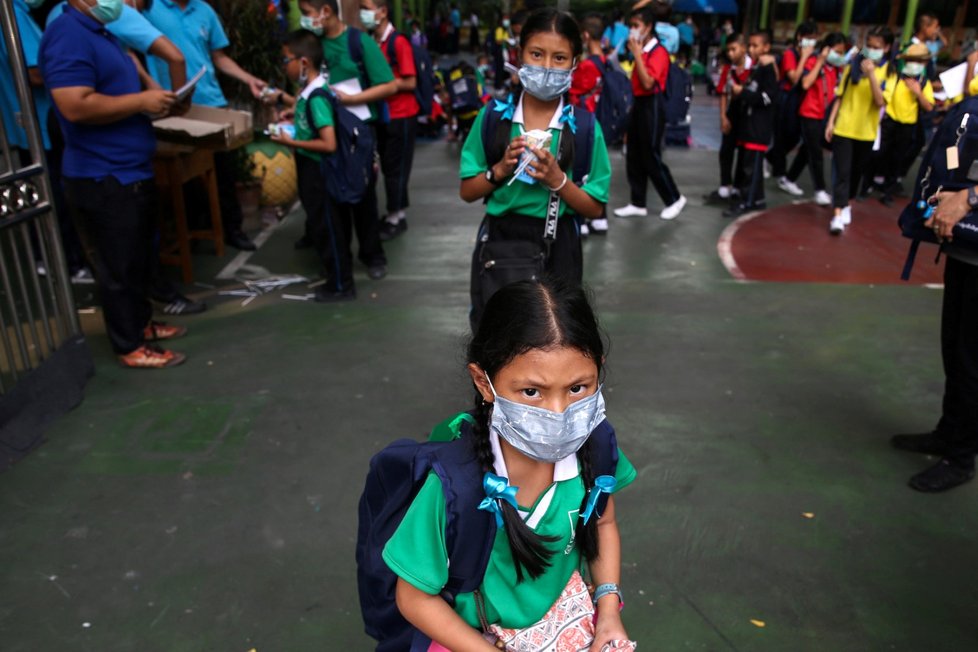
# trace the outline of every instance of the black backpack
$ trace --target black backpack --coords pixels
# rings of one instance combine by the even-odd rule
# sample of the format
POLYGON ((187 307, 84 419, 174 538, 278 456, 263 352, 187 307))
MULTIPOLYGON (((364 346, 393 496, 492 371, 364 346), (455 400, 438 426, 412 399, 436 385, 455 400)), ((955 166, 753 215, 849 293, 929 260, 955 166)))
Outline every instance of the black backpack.
POLYGON ((334 94, 321 87, 313 91, 309 96, 306 107, 309 126, 315 130, 311 107, 312 98, 322 97, 330 103, 334 117, 334 130, 336 134, 336 151, 321 158, 321 165, 327 191, 335 202, 347 204, 355 204, 362 201, 370 184, 374 177, 374 159, 375 143, 372 128, 340 103, 334 94))
POLYGON ((453 113, 457 114, 463 114, 478 110, 483 104, 474 68, 466 62, 462 61, 451 68, 445 76, 445 86, 448 92, 453 113))
POLYGON ((398 64, 395 44, 395 40, 399 37, 403 38, 411 45, 416 72, 416 85, 414 93, 420 107, 420 115, 427 116, 432 113, 436 82, 432 61, 427 49, 415 47, 408 38, 395 30, 389 37, 387 43, 388 60, 392 70, 396 70, 398 64))
POLYGON ((614 66, 609 58, 602 62, 600 57, 594 56, 592 60, 598 68, 601 74, 601 90, 596 101, 595 117, 602 128, 603 133, 608 144, 612 145, 622 142, 627 131, 629 118, 634 100, 632 85, 628 77, 619 69, 614 66))
POLYGON ((667 125, 687 124, 693 93, 692 78, 686 70, 673 62, 670 66, 666 86, 663 92, 663 97, 665 104, 666 121, 667 125))
MULTIPOLYGON (((924 226, 924 222, 932 216, 933 208, 927 201, 940 191, 958 191, 978 184, 978 97, 969 97, 949 110, 935 134, 921 162, 912 198, 898 218, 898 223, 904 236, 912 240, 901 278, 905 281, 909 279, 917 251, 921 242, 941 244, 932 231, 924 226), (956 148, 958 157, 958 168, 948 171, 947 156, 948 148, 956 148)), ((978 215, 973 210, 954 226, 953 233, 955 246, 963 246, 978 253, 978 215)))
MULTIPOLYGON (((372 458, 359 504, 356 555, 359 598, 366 633, 378 641, 377 652, 427 652, 431 641, 402 617, 395 602, 397 577, 382 558, 383 548, 399 526, 406 512, 432 471, 441 479, 446 504, 446 545, 450 564, 448 581, 441 595, 451 606, 458 594, 472 592, 481 585, 496 534, 495 518, 491 512, 477 509, 485 496, 482 468, 473 445, 471 414, 462 413, 448 425, 459 438, 446 442, 420 442, 405 438, 391 443, 372 458)), ((605 419, 592 432, 588 442, 595 476, 615 474, 618 460, 617 442, 614 429, 605 419)), ((604 513, 608 495, 601 493, 598 501, 597 514, 604 513)))

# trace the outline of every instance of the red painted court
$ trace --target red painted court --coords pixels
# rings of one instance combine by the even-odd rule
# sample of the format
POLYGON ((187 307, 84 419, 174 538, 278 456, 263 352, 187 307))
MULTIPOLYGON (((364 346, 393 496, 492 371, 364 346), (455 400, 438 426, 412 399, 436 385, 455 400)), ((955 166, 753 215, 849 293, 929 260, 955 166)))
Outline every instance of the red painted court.
MULTIPOLYGON (((763 281, 868 284, 902 284, 900 277, 911 241, 901 235, 896 220, 902 205, 886 207, 873 198, 853 203, 853 221, 843 234, 835 236, 827 231, 833 209, 808 202, 782 205, 763 212, 745 215, 732 223, 723 233, 718 243, 718 252, 730 273, 737 279, 763 281)), ((942 284, 943 256, 939 265, 933 264, 938 249, 933 245, 921 244, 909 283, 915 284, 942 284)))

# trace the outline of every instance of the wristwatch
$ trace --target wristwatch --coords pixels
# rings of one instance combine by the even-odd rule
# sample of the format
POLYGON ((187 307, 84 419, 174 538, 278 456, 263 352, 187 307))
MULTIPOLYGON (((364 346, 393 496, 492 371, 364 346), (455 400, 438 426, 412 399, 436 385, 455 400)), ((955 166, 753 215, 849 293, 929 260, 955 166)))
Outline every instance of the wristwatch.
POLYGON ((975 186, 969 186, 967 194, 967 201, 970 208, 974 209, 978 208, 978 193, 976 193, 975 186))
POLYGON ((497 179, 494 173, 492 165, 485 171, 485 177, 488 182, 495 186, 499 186, 503 183, 501 179, 497 179))

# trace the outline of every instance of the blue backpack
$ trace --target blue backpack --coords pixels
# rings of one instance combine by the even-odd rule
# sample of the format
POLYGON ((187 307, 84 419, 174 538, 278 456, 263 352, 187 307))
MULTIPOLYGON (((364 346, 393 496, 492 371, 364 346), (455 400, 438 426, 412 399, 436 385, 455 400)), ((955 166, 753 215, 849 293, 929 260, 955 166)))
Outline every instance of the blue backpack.
POLYGON ((433 108, 435 81, 433 64, 427 49, 415 47, 408 38, 395 30, 388 38, 387 47, 388 60, 392 70, 397 70, 397 56, 395 42, 397 38, 404 38, 411 45, 416 72, 416 85, 414 93, 420 107, 420 115, 427 116, 431 114, 433 108))
MULTIPOLYGON (((441 480, 446 504, 446 545, 449 561, 449 579, 441 595, 451 606, 458 594, 473 592, 481 586, 496 534, 496 523, 492 513, 477 508, 486 495, 482 483, 484 473, 473 445, 472 426, 475 418, 464 412, 438 428, 450 428, 454 440, 421 442, 404 438, 391 443, 372 458, 358 509, 359 522, 356 555, 359 598, 366 633, 378 641, 377 652, 427 652, 431 640, 405 620, 397 608, 395 597, 397 578, 382 559, 383 548, 400 524, 406 512, 431 472, 441 480)), ((618 460, 617 440, 611 424, 605 419, 592 433, 586 445, 591 446, 592 466, 595 475, 614 475, 618 460)), ((597 514, 604 513, 608 494, 601 494, 597 507, 597 514)))
POLYGON ((306 107, 308 120, 311 127, 315 130, 311 108, 312 98, 321 97, 328 101, 333 111, 337 148, 335 152, 322 157, 321 165, 327 191, 334 201, 344 204, 356 204, 363 200, 368 188, 374 177, 374 161, 375 141, 372 128, 341 104, 333 94, 324 88, 318 88, 310 94, 306 107))
POLYGON ((614 67, 609 58, 602 62, 600 57, 594 56, 592 60, 598 68, 601 74, 602 89, 596 101, 595 117, 602 128, 606 140, 609 145, 614 145, 623 141, 628 125, 629 118, 634 100, 632 85, 628 77, 620 70, 614 67))
MULTIPOLYGON (((905 281, 909 279, 918 248, 922 241, 936 244, 940 243, 931 230, 924 226, 924 222, 931 216, 932 209, 926 201, 940 191, 957 191, 978 184, 978 97, 969 97, 949 110, 933 137, 920 165, 912 199, 900 214, 898 221, 902 234, 912 240, 901 278, 905 281), (959 166, 953 170, 947 170, 947 150, 957 147, 959 166)), ((955 245, 961 245, 978 252, 978 214, 971 212, 954 227, 953 232, 955 245)))
POLYGON ((664 93, 666 120, 668 125, 686 124, 690 109, 693 93, 692 79, 688 72, 673 61, 670 66, 664 93))

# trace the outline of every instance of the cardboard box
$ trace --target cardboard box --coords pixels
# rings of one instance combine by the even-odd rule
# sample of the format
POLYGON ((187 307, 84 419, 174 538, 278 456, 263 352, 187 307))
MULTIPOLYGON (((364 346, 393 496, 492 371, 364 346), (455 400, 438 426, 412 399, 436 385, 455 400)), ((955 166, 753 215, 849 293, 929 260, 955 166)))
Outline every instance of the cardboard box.
POLYGON ((231 150, 253 141, 253 124, 252 115, 247 112, 229 109, 192 105, 185 115, 169 117, 153 121, 154 128, 158 139, 167 142, 224 151, 231 150))

